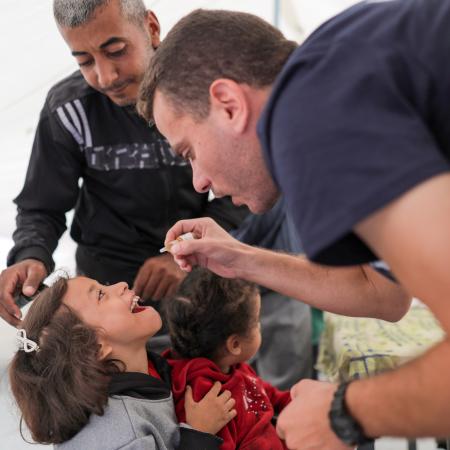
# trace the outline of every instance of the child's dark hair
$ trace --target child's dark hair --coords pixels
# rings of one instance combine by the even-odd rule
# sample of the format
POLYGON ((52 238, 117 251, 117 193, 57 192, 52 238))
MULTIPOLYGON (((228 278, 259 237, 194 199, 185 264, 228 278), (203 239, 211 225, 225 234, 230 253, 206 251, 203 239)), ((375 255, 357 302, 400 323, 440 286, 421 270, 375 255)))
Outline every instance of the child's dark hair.
POLYGON ((165 312, 170 334, 173 350, 182 358, 204 357, 214 359, 225 343, 228 337, 234 334, 245 336, 255 322, 254 299, 258 292, 256 285, 239 279, 228 279, 220 277, 205 269, 195 268, 183 281, 175 297, 166 303, 165 312))
POLYGON ((22 413, 21 424, 24 420, 35 442, 46 444, 58 444, 70 439, 87 423, 91 414, 103 414, 108 398, 108 385, 111 373, 120 371, 118 361, 99 361, 99 347, 96 331, 84 324, 70 308, 61 302, 68 288, 67 279, 61 277, 53 285, 42 292, 32 304, 21 325, 29 338, 38 344, 40 350, 27 353, 19 349, 15 355, 8 370, 12 392, 22 413))

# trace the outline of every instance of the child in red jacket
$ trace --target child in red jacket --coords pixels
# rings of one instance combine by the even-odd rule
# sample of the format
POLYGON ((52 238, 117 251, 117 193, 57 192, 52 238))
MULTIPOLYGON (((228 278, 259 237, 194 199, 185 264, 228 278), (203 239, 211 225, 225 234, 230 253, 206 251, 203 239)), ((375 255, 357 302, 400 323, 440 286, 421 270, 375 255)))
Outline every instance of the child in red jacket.
POLYGON ((229 390, 236 403, 237 416, 226 425, 218 434, 224 441, 220 450, 230 450, 238 448, 244 450, 269 450, 286 449, 284 442, 280 440, 272 423, 274 414, 279 413, 290 401, 290 392, 282 392, 260 379, 251 367, 246 363, 257 351, 261 342, 259 317, 261 301, 257 286, 240 280, 222 278, 204 269, 198 268, 188 275, 181 285, 175 297, 166 304, 166 313, 173 349, 164 354, 172 368, 172 387, 178 420, 183 421, 185 417, 184 404, 184 394, 188 386, 192 389, 194 399, 201 399, 216 381, 220 381, 224 389, 229 390))

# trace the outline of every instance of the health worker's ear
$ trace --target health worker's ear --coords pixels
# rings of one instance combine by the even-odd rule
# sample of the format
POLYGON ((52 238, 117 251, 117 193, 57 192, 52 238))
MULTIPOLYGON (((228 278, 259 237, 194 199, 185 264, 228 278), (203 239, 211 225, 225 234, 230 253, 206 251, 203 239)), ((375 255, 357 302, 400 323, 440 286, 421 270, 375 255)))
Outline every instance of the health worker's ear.
POLYGON ((210 96, 211 112, 218 113, 220 118, 224 120, 237 134, 242 134, 247 128, 249 120, 250 106, 250 102, 248 97, 248 93, 244 86, 229 79, 217 79, 211 83, 209 90, 210 96))

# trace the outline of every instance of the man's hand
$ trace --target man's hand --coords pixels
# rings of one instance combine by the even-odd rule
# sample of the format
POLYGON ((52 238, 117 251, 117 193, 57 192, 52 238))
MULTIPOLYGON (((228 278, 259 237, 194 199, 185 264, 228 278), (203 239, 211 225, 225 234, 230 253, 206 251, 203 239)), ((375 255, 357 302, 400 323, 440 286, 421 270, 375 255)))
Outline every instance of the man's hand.
POLYGON ((33 296, 39 285, 47 276, 47 271, 44 265, 41 261, 33 259, 26 259, 15 264, 2 271, 0 275, 0 316, 10 324, 17 327, 20 323, 22 315, 20 308, 14 303, 14 294, 15 296, 20 288, 25 296, 33 296))
POLYGON ((174 256, 175 262, 179 265, 181 269, 188 272, 192 270, 193 266, 197 265, 205 267, 223 277, 230 278, 234 278, 238 277, 240 271, 239 256, 244 249, 249 247, 239 242, 231 236, 213 220, 209 218, 198 218, 200 219, 183 220, 176 223, 167 233, 165 243, 166 245, 182 234, 192 232, 195 237, 195 240, 181 241, 171 246, 170 251, 174 256))
POLYGON ((347 450, 351 448, 342 443, 330 427, 328 415, 335 390, 337 386, 333 384, 309 380, 303 380, 293 386, 291 390, 292 402, 283 410, 278 419, 277 424, 277 431, 280 437, 285 440, 287 447, 292 450, 347 450))
POLYGON ((170 254, 164 254, 164 255, 153 257, 146 260, 139 270, 134 282, 133 291, 144 300, 154 299, 152 300, 159 300, 169 297, 175 293, 179 285, 186 275, 177 265, 170 254))
POLYGON ((198 402, 194 401, 191 388, 187 386, 185 397, 185 405, 186 421, 193 429, 214 435, 218 432, 231 420, 238 414, 234 408, 235 401, 231 396, 231 392, 226 390, 219 395, 222 386, 220 382, 216 382, 208 393, 198 402))

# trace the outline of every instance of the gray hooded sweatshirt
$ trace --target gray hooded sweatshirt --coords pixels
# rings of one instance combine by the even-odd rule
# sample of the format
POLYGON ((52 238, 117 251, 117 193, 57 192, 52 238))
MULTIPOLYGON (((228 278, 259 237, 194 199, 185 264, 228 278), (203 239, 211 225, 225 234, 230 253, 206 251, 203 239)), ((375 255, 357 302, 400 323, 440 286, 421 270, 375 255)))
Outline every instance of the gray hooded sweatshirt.
POLYGON ((146 374, 131 372, 124 372, 113 375, 109 388, 110 398, 102 416, 92 414, 89 421, 73 438, 54 447, 58 450, 182 450, 188 449, 197 450, 219 450, 222 439, 206 433, 202 433, 184 426, 179 426, 175 413, 171 390, 170 375, 170 368, 164 359, 158 355, 149 352, 148 356, 152 361, 161 379, 156 378, 146 374))

